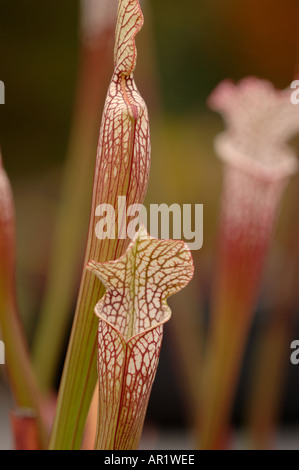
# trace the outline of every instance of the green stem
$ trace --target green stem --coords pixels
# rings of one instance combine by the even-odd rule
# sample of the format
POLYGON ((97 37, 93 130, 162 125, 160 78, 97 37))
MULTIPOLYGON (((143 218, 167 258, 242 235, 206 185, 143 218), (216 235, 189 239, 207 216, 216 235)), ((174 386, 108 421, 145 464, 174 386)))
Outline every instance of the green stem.
POLYGON ((39 435, 39 440, 41 445, 45 446, 46 435, 42 420, 41 405, 39 394, 30 360, 26 339, 21 324, 18 312, 16 297, 15 272, 16 268, 15 249, 15 231, 14 208, 13 197, 8 179, 2 167, 1 156, 0 157, 0 329, 2 333, 5 346, 5 359, 9 380, 17 407, 24 408, 29 408, 36 412, 39 435))
POLYGON ((109 58, 112 53, 112 45, 113 29, 110 25, 96 37, 91 47, 87 44, 82 45, 82 54, 74 119, 63 183, 63 190, 58 215, 46 293, 33 344, 33 357, 34 365, 41 387, 45 392, 51 390, 57 371, 57 365, 61 356, 71 315, 78 275, 83 256, 84 245, 89 214, 93 171, 100 121, 99 110, 103 104, 111 67, 109 58))

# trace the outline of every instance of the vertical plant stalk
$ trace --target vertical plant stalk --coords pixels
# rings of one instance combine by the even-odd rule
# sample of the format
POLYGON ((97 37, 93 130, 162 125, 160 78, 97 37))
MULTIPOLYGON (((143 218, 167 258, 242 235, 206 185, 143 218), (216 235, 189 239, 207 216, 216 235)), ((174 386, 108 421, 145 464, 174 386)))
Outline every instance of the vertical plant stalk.
MULTIPOLYGON (((285 390, 290 351, 290 345, 292 341, 298 301, 299 251, 298 246, 299 226, 297 214, 297 208, 299 192, 297 187, 295 191, 292 209, 288 217, 288 221, 284 229, 282 257, 280 257, 272 269, 266 292, 266 308, 267 314, 254 348, 255 353, 251 368, 251 374, 252 378, 248 393, 248 402, 246 408, 246 417, 251 449, 270 449, 274 447, 278 421, 281 411, 283 394, 285 390)), ((298 176, 295 183, 298 183, 298 176)))
MULTIPOLYGON (((198 392, 200 384, 201 372, 203 357, 203 352, 202 350, 204 342, 203 333, 203 326, 194 317, 196 316, 191 314, 192 310, 197 313, 200 313, 199 318, 203 319, 203 313, 198 304, 197 299, 193 298, 195 292, 190 289, 188 297, 176 297, 173 306, 173 320, 170 325, 170 332, 173 352, 175 356, 175 371, 176 377, 183 399, 184 412, 190 425, 194 426, 194 411, 198 406, 198 392), (188 314, 186 311, 186 298, 188 298, 188 314), (196 369, 193 365, 196 364, 196 369)), ((197 294, 200 287, 197 287, 197 294)))
MULTIPOLYGON (((99 240, 95 233, 98 220, 95 216, 97 206, 101 204, 111 204, 115 209, 116 226, 121 229, 126 229, 126 221, 122 214, 118 214, 118 196, 126 196, 127 205, 142 203, 147 189, 150 160, 150 139, 147 108, 136 87, 133 77, 136 61, 135 37, 144 22, 138 0, 119 0, 114 57, 115 69, 107 95, 101 127, 96 163, 90 221, 85 257, 85 264, 91 259, 101 262, 117 258, 124 252, 129 243, 129 238, 117 238, 99 240)), ((97 322, 93 313, 94 306, 104 293, 104 289, 89 272, 84 270, 82 278, 75 316, 58 398, 57 411, 50 443, 50 449, 75 449, 80 447, 85 422, 97 378, 96 370, 97 330, 97 322)))
POLYGON ((299 122, 297 112, 291 104, 289 92, 275 91, 270 83, 251 78, 240 81, 238 87, 225 81, 213 94, 209 102, 213 108, 223 113, 228 124, 228 131, 216 138, 216 151, 224 163, 224 176, 216 274, 212 294, 212 315, 201 387, 200 432, 200 446, 204 449, 216 449, 224 447, 226 443, 229 419, 241 364, 259 290, 263 268, 274 228, 282 195, 289 178, 297 169, 296 158, 293 153, 284 143, 298 128, 299 122))
POLYGON ((85 429, 82 443, 81 450, 93 450, 96 436, 97 429, 98 409, 98 397, 99 393, 98 384, 97 382, 91 402, 89 411, 87 416, 85 429))
POLYGON ((96 443, 96 449, 101 450, 107 449, 128 450, 137 449, 141 435, 148 402, 158 363, 163 333, 163 325, 170 319, 171 311, 167 304, 166 299, 186 286, 192 278, 194 270, 192 258, 189 248, 184 242, 172 240, 158 240, 148 235, 143 225, 136 234, 134 239, 125 254, 118 260, 100 264, 92 261, 86 266, 94 272, 106 287, 105 295, 96 306, 95 313, 99 317, 98 338, 99 411, 96 443))
POLYGON ((0 328, 5 346, 5 352, 6 368, 14 399, 17 406, 21 408, 27 408, 33 410, 37 415, 35 422, 38 428, 37 431, 41 445, 45 445, 46 436, 41 417, 41 407, 39 395, 30 361, 29 353, 23 329, 19 318, 16 295, 16 266, 15 223, 14 206, 12 193, 9 181, 2 165, 2 158, 0 154, 0 328))
POLYGON ((38 433, 38 429, 37 418, 36 414, 30 409, 26 409, 20 408, 10 413, 10 417, 11 425, 13 432, 15 444, 15 450, 41 450, 41 445, 38 433))
POLYGON ((248 393, 249 401, 246 408, 246 415, 249 444, 250 448, 256 450, 267 450, 275 448, 275 438, 277 429, 277 425, 280 414, 283 396, 287 375, 287 369, 289 362, 289 357, 290 345, 292 337, 292 322, 289 316, 290 312, 283 307, 281 311, 270 311, 269 324, 263 327, 260 335, 255 345, 255 351, 254 360, 252 364, 252 375, 253 382, 249 388, 248 393))
POLYGON ((100 120, 99 110, 103 104, 112 67, 112 59, 110 65, 110 57, 113 47, 112 43, 114 34, 117 5, 117 0, 81 0, 81 52, 77 93, 67 158, 62 183, 62 192, 57 219, 46 292, 33 342, 33 357, 34 365, 41 388, 46 392, 52 388, 65 340, 73 304, 76 285, 84 253, 84 242, 86 238, 92 185, 93 172, 100 120))

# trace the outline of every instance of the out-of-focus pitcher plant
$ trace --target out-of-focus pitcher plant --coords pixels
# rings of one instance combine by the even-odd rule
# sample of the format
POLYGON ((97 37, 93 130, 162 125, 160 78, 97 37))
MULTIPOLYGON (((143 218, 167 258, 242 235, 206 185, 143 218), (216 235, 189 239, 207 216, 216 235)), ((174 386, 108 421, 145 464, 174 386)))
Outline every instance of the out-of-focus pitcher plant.
POLYGON ((217 153, 223 162, 223 184, 217 258, 216 268, 211 301, 212 307, 210 328, 204 369, 202 379, 200 413, 200 446, 207 449, 224 447, 227 437, 229 417, 236 387, 242 358, 246 344, 260 286, 262 273, 277 217, 283 192, 290 177, 297 169, 297 160, 294 152, 286 143, 299 129, 299 110, 291 104, 290 90, 277 91, 269 82, 252 78, 246 78, 236 85, 228 81, 222 82, 209 98, 209 106, 223 115, 228 129, 216 138, 215 145, 217 153))

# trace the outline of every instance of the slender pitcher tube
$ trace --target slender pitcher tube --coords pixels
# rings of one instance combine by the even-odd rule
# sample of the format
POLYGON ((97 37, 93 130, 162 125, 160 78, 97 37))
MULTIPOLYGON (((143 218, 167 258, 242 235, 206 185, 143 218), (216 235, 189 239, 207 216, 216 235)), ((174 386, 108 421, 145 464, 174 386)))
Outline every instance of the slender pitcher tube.
POLYGON ((238 379, 241 363, 249 332, 259 291, 263 269, 274 229, 282 196, 289 178, 297 169, 297 161, 292 150, 286 146, 284 141, 292 136, 299 128, 298 112, 290 102, 290 95, 288 91, 276 91, 270 83, 253 78, 248 78, 235 85, 225 81, 215 90, 210 99, 210 106, 224 115, 228 127, 227 131, 216 138, 216 152, 223 162, 223 185, 215 278, 213 284, 211 322, 202 381, 200 417, 200 447, 206 449, 223 448, 226 444, 229 419, 238 379))

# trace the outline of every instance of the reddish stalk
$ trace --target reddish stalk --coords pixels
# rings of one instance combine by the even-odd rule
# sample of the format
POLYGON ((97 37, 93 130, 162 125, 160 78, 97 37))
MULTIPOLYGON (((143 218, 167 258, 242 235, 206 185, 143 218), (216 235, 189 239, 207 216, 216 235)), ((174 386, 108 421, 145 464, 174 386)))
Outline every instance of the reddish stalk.
POLYGON ((10 417, 11 424, 13 432, 15 445, 15 450, 41 450, 41 444, 38 429, 37 417, 36 413, 29 409, 20 408, 11 412, 10 417))
POLYGON ((17 407, 32 409, 37 416, 32 426, 37 426, 38 440, 41 445, 45 446, 46 435, 42 420, 40 395, 36 383, 30 360, 30 356, 26 339, 19 316, 17 303, 15 278, 16 274, 15 219, 13 197, 9 181, 2 165, 2 159, 0 154, 0 328, 2 333, 5 346, 5 355, 6 369, 13 396, 17 407))

